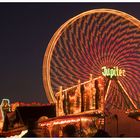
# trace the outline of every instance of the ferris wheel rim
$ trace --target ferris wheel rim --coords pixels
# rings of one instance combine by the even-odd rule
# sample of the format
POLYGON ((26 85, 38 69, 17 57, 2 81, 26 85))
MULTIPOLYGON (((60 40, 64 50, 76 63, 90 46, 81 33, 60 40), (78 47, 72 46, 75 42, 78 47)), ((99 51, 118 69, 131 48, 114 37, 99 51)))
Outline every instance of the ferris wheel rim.
POLYGON ((56 101, 53 90, 52 89, 51 85, 50 70, 50 64, 53 52, 53 51, 58 40, 61 35, 66 27, 67 27, 74 23, 74 22, 82 17, 92 14, 99 13, 99 12, 102 13, 107 13, 114 14, 123 18, 131 22, 136 26, 139 28, 140 28, 140 21, 136 18, 129 14, 118 10, 112 9, 100 8, 102 9, 97 9, 89 10, 85 12, 83 12, 66 21, 65 23, 60 26, 54 34, 49 42, 48 46, 47 46, 43 60, 43 70, 42 68, 43 83, 48 100, 51 103, 55 103, 56 101))

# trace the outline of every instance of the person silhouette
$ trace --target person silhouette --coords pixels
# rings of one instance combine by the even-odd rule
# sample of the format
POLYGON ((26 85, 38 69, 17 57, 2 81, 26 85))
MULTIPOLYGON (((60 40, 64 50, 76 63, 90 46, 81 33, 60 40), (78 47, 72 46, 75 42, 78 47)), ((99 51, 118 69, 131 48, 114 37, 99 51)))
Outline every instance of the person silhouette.
POLYGON ((35 122, 29 121, 27 124, 28 131, 25 135, 21 136, 24 138, 25 136, 25 138, 28 137, 37 137, 36 132, 35 134, 34 130, 36 127, 35 122))
POLYGON ((70 125, 66 125, 63 129, 63 137, 76 137, 76 127, 74 125, 68 124, 70 125))
POLYGON ((95 137, 109 137, 111 136, 107 133, 109 132, 107 132, 102 129, 98 129, 94 136, 95 137))

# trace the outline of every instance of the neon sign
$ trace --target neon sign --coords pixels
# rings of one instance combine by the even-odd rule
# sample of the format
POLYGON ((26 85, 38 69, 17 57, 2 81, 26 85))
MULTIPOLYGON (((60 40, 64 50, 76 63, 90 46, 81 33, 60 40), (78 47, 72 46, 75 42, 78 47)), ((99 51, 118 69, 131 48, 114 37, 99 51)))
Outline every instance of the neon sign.
POLYGON ((125 74, 125 70, 123 69, 119 69, 118 67, 108 68, 105 66, 103 66, 102 69, 103 70, 102 73, 103 76, 107 76, 111 78, 115 76, 116 77, 123 76, 127 76, 125 74))

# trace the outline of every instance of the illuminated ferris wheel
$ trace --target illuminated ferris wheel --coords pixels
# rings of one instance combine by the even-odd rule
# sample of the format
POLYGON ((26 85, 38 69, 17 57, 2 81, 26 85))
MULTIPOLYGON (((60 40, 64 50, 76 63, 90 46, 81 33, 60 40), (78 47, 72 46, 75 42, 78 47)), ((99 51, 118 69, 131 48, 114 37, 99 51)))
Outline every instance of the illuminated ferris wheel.
POLYGON ((136 109, 140 107, 140 22, 135 18, 123 12, 115 10, 109 9, 95 9, 83 13, 72 18, 63 24, 56 32, 52 38, 49 43, 44 57, 43 70, 43 80, 45 89, 49 102, 55 102, 55 94, 58 90, 61 85, 64 89, 72 86, 76 84, 79 79, 83 82, 88 80, 91 73, 94 78, 98 77, 102 75, 105 77, 106 93, 105 97, 106 103, 106 107, 110 107, 114 106, 121 109, 131 108, 131 106, 136 109))

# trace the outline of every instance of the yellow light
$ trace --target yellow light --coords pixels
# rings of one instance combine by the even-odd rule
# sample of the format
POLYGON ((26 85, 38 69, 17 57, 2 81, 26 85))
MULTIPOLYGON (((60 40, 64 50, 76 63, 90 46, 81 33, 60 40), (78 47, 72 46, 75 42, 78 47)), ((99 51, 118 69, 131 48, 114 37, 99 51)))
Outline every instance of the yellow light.
POLYGON ((111 84, 111 80, 109 80, 109 85, 108 83, 107 91, 105 97, 105 102, 107 98, 109 93, 109 89, 111 84))

